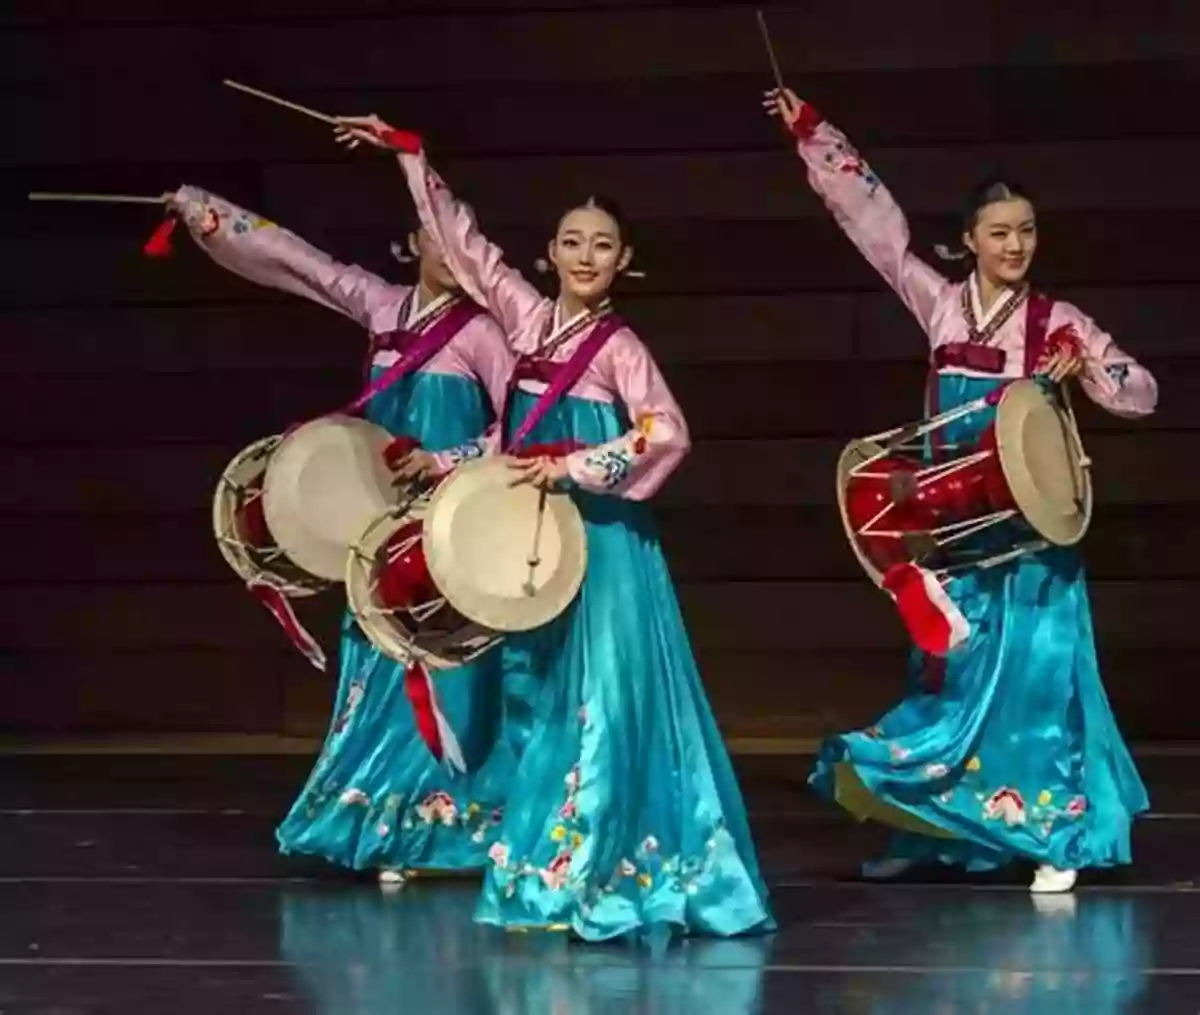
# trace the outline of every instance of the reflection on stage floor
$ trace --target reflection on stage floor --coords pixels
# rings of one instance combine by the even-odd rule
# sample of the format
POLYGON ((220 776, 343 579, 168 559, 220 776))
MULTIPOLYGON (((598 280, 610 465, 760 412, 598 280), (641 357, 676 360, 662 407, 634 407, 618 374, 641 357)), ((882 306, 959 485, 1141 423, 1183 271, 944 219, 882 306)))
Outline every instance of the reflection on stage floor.
POLYGON ((1195 1013, 1200 1007, 1200 924, 1193 877, 1200 860, 1200 814, 1187 763, 1145 764, 1158 809, 1138 827, 1138 867, 1123 875, 1087 879, 1075 896, 1031 898, 1018 871, 979 883, 936 874, 889 886, 863 884, 854 877, 854 863, 878 847, 878 832, 849 823, 808 796, 801 786, 805 759, 743 759, 741 766, 778 912, 781 931, 769 938, 578 945, 559 934, 507 934, 471 923, 476 886, 469 880, 417 880, 401 891, 380 889, 372 880, 275 855, 271 828, 304 772, 300 759, 7 759, 0 798, 0 1012, 82 1013, 305 1012, 326 1015, 521 1013, 551 1015, 797 1012, 907 1015, 1195 1013))

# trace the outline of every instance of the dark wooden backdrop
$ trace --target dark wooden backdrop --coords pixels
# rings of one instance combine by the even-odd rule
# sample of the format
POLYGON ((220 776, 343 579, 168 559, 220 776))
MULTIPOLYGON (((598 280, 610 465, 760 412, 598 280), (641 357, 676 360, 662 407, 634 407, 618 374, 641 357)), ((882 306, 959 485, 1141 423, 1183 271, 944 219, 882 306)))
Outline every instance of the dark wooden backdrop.
MULTIPOLYGON (((625 308, 661 360, 698 438, 692 459, 659 500, 665 538, 709 688, 730 733, 802 736, 866 719, 901 688, 903 636, 888 604, 855 568, 833 508, 832 462, 845 439, 920 415, 923 339, 807 191, 800 165, 757 105, 768 75, 750 4, 587 0, 393 3, 386 0, 208 0, 202 5, 8 0, 0 45, 4 106, 3 346, 0 361, 0 670, 4 678, 0 725, 11 731, 204 730, 311 733, 323 727, 331 683, 285 649, 275 625, 232 581, 210 537, 210 491, 224 463, 246 442, 341 402, 354 388, 364 336, 330 313, 246 284, 211 265, 186 242, 170 262, 147 262, 138 251, 156 218, 140 208, 26 206, 27 189, 160 191, 193 181, 267 214, 338 256, 396 275, 386 247, 411 218, 406 193, 391 161, 339 152, 320 125, 220 88, 227 75, 338 113, 374 112, 427 134, 436 163, 518 264, 532 262, 563 203, 601 189, 626 203, 647 280, 628 284, 625 308)), ((909 212, 919 245, 955 237, 953 212, 969 183, 1000 166, 1040 194, 1039 281, 1095 316, 1161 378, 1161 412, 1141 425, 1085 410, 1086 439, 1096 464, 1098 515, 1086 548, 1105 675, 1126 729, 1141 739, 1194 735, 1191 683, 1200 642, 1195 464, 1200 445, 1195 311, 1200 304, 1199 30, 1182 3, 913 0, 899 4, 766 5, 780 57, 792 82, 853 136, 909 212)), ((329 647, 338 605, 331 596, 317 621, 329 647)))

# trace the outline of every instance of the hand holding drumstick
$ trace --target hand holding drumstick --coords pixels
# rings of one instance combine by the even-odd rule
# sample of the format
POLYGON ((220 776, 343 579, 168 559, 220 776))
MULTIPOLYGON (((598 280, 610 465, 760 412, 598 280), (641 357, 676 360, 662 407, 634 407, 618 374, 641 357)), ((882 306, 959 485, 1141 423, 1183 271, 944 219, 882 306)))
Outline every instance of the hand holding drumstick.
POLYGON ((423 481, 431 477, 436 471, 436 462, 433 455, 421 449, 414 449, 397 462, 392 468, 397 484, 414 481, 423 481))
POLYGON ((542 490, 550 490, 562 485, 569 477, 566 461, 560 457, 551 457, 541 456, 536 458, 516 460, 510 463, 510 468, 521 474, 508 485, 513 486, 531 484, 542 490))
POLYGON ((779 116, 786 127, 791 130, 802 115, 805 105, 791 89, 785 88, 775 88, 764 92, 763 106, 769 116, 779 116))

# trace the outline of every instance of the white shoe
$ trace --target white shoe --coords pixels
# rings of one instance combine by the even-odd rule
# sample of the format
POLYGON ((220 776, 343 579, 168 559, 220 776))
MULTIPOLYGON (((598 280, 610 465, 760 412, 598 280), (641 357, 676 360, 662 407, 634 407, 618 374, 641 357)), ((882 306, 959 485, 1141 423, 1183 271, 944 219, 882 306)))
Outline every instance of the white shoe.
POLYGON ((914 861, 903 858, 887 858, 864 862, 861 866, 861 875, 864 879, 873 880, 890 880, 906 873, 916 866, 914 861))
POLYGON ((401 888, 407 883, 408 879, 407 875, 403 870, 389 869, 381 869, 378 873, 378 880, 381 885, 396 888, 401 888))
POLYGON ((1070 892, 1076 884, 1077 878, 1077 870, 1060 870, 1049 865, 1043 864, 1038 867, 1030 887, 1030 891, 1035 894, 1057 894, 1070 892))

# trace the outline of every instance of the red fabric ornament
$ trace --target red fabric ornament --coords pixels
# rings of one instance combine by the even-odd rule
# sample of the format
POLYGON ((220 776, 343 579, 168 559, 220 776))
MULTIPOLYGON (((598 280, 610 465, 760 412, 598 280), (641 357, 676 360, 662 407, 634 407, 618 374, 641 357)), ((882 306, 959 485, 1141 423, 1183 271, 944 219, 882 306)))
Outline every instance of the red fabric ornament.
POLYGON ((433 681, 425 665, 417 660, 409 662, 404 674, 404 688, 413 710, 418 731, 432 755, 440 761, 444 760, 450 767, 460 772, 466 772, 466 766, 459 743, 445 716, 441 711, 433 681))
POLYGON ((143 247, 143 251, 146 256, 156 258, 166 258, 172 251, 171 236, 177 224, 177 219, 173 216, 167 218, 159 225, 143 247))
POLYGON ((247 584, 249 590, 274 616, 294 646, 302 652, 317 669, 326 670, 326 657, 319 643, 304 627, 295 614, 290 601, 278 590, 262 582, 253 581, 247 584))
POLYGON ((934 656, 941 657, 964 641, 971 633, 970 624, 941 584, 931 572, 911 563, 900 563, 894 565, 884 573, 883 586, 892 596, 913 642, 923 651, 934 656))

